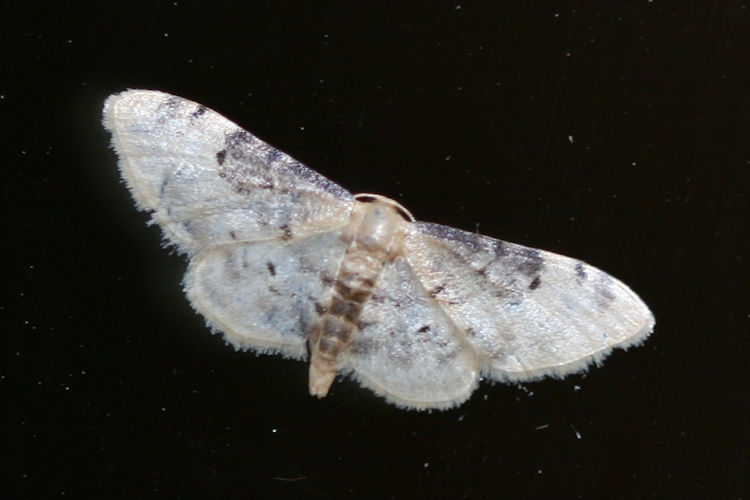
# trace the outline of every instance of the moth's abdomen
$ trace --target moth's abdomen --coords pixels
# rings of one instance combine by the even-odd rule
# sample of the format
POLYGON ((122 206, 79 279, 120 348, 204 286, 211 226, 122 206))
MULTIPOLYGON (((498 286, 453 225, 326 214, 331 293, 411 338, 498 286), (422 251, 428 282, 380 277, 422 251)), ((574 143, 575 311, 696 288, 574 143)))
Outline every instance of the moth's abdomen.
POLYGON ((359 201, 354 210, 347 229, 348 246, 338 270, 333 293, 319 324, 310 337, 311 364, 309 385, 311 394, 320 397, 326 395, 349 348, 358 332, 357 325, 362 308, 371 295, 384 265, 402 252, 405 228, 408 223, 394 207, 394 202, 375 198, 369 202, 359 201))

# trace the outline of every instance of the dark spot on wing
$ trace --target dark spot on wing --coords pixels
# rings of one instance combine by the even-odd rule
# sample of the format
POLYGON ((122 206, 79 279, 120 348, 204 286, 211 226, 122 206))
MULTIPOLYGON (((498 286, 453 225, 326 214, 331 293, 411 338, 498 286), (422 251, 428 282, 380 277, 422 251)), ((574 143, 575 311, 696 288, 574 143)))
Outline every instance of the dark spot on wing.
POLYGON ((322 283, 327 287, 333 286, 335 282, 335 280, 333 277, 326 273, 321 273, 320 278, 322 283))
POLYGON ((519 306, 522 302, 522 300, 521 295, 515 295, 515 297, 511 299, 506 302, 507 306, 515 308, 515 307, 519 306))
POLYGON ((216 153, 216 156, 217 162, 220 166, 223 165, 226 159, 227 151, 226 149, 223 149, 216 153))
POLYGON ((418 332, 422 333, 426 332, 430 330, 430 328, 428 325, 424 325, 418 329, 418 332))
POLYGON ((164 198, 164 194, 166 190, 166 188, 169 183, 169 175, 165 175, 160 185, 159 192, 159 198, 164 198))
POLYGON ((327 311, 327 309, 322 305, 318 302, 316 301, 315 300, 314 305, 315 310, 318 315, 324 315, 327 311))
POLYGON ((283 155, 283 153, 277 149, 269 146, 267 151, 266 152, 266 161, 269 165, 270 164, 274 163, 277 159, 283 155))
POLYGON ((242 129, 238 129, 233 132, 227 134, 225 138, 227 145, 234 147, 245 147, 254 143, 255 139, 253 135, 246 131, 242 129))
POLYGON ((504 242, 499 240, 495 240, 493 247, 495 247, 493 249, 496 255, 496 258, 500 258, 505 257, 507 256, 509 252, 508 251, 507 246, 504 242))
POLYGON ((489 266, 486 266, 476 269, 476 272, 485 279, 487 276, 487 267, 489 266))
POLYGON ((579 261, 575 265, 575 270, 576 274, 580 279, 585 280, 587 279, 587 274, 584 267, 583 263, 579 261))
POLYGON ((271 293, 278 296, 282 295, 278 288, 277 288, 273 286, 269 286, 268 289, 271 293))
POLYGON ((246 164, 251 163, 256 156, 255 146, 258 141, 253 135, 243 129, 238 129, 233 132, 225 134, 225 149, 231 158, 238 160, 238 164, 246 164))
POLYGON ((186 233, 191 235, 191 237, 194 233, 194 229, 191 222, 189 221, 183 221, 181 225, 186 233))
POLYGON ((234 230, 232 230, 229 232, 229 236, 234 240, 238 239, 237 238, 236 234, 234 230))
POLYGON ((435 297, 439 294, 445 289, 445 285, 441 284, 433 288, 429 293, 430 296, 434 298, 435 297))
POLYGON ((370 322, 364 321, 360 319, 356 322, 356 325, 357 329, 361 331, 371 326, 374 323, 370 322))
POLYGON ((164 106, 171 111, 174 111, 180 107, 183 101, 183 99, 175 96, 171 96, 164 102, 164 106))
POLYGON ((544 261, 540 251, 532 248, 521 248, 517 253, 518 261, 516 269, 523 274, 529 277, 539 275, 543 267, 544 261))
POLYGON ((500 266, 507 266, 506 259, 510 253, 509 245, 502 241, 485 238, 492 243, 489 251, 494 254, 491 260, 481 267, 476 268, 476 272, 483 277, 488 278, 488 269, 500 261, 500 266))
POLYGON ((219 172, 219 176, 231 184, 233 190, 241 194, 248 194, 253 188, 274 189, 275 185, 270 171, 262 165, 262 161, 258 156, 263 147, 270 148, 245 130, 239 129, 225 135, 225 147, 216 154, 218 164, 223 167, 219 172), (228 158, 235 161, 228 162, 228 158))
POLYGON ((535 290, 536 289, 540 286, 541 282, 541 280, 539 276, 536 276, 529 285, 529 289, 531 290, 535 290))
POLYGON ((155 113, 156 117, 156 122, 161 126, 166 126, 168 121, 173 119, 186 101, 181 98, 174 96, 169 96, 160 103, 155 113))
POLYGON ((287 224, 285 224, 280 227, 280 229, 283 233, 281 237, 282 241, 287 241, 293 238, 293 236, 292 232, 290 228, 287 224))
POLYGON ((380 304, 385 303, 386 299, 387 298, 383 295, 379 294, 372 294, 369 298, 369 300, 373 301, 375 303, 380 304))
POLYGON ((271 276, 276 276, 276 269, 273 263, 269 261, 266 264, 267 269, 271 276))
POLYGON ((198 105, 197 109, 192 113, 191 114, 191 118, 197 118, 201 116, 207 111, 206 107, 202 105, 198 105))

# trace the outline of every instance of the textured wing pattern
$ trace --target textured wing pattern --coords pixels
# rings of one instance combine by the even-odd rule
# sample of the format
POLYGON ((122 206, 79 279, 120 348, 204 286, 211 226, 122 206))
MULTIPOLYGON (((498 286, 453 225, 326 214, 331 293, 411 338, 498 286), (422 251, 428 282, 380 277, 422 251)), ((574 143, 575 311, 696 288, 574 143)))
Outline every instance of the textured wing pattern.
POLYGON ((457 326, 480 359, 482 372, 497 380, 525 380, 547 375, 559 376, 583 369, 592 362, 598 362, 615 347, 626 347, 640 342, 652 331, 654 319, 647 307, 626 285, 607 274, 578 260, 435 224, 414 223, 406 241, 408 259, 425 288, 457 326))
POLYGON ((351 348, 348 366, 362 385, 400 406, 416 408, 444 408, 453 406, 465 400, 474 389, 478 378, 478 367, 474 354, 443 309, 429 296, 404 258, 398 258, 384 268, 371 297, 365 304, 360 317, 359 332, 351 348))
POLYGON ((227 340, 238 348, 252 348, 261 352, 278 352, 290 357, 301 358, 306 356, 305 343, 310 332, 317 323, 330 299, 337 270, 345 249, 342 231, 331 231, 289 241, 274 240, 218 246, 203 251, 192 259, 185 281, 186 292, 192 304, 207 320, 213 328, 223 332, 227 340))
POLYGON ((291 238, 340 227, 347 222, 353 203, 350 193, 276 149, 266 144, 217 113, 189 100, 156 91, 133 90, 110 96, 105 103, 103 124, 112 133, 112 144, 119 156, 121 172, 139 207, 153 213, 153 221, 161 226, 167 239, 180 250, 191 254, 206 246, 235 242, 274 238, 291 238))

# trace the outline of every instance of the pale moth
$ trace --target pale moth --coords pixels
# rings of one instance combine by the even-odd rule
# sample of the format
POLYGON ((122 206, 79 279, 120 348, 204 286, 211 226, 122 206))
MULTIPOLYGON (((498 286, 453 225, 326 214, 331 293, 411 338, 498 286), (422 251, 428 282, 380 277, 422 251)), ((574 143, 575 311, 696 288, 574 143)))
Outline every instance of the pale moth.
POLYGON ((103 108, 103 124, 111 133, 121 172, 136 202, 162 228, 166 240, 191 259, 183 285, 193 307, 236 348, 310 360, 309 389, 312 396, 325 397, 338 372, 351 374, 360 384, 398 406, 412 409, 451 408, 468 399, 481 377, 499 381, 526 381, 546 376, 560 377, 599 362, 612 350, 641 343, 653 330, 654 318, 645 304, 621 281, 579 260, 436 224, 420 222, 395 201, 376 194, 352 194, 200 104, 158 91, 131 90, 108 97, 103 108))

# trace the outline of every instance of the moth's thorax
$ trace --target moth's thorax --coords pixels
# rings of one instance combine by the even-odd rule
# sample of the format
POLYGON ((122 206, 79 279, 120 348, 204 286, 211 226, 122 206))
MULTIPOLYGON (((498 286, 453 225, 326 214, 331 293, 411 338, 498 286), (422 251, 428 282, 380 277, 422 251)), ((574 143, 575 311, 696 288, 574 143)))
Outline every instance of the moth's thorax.
POLYGON ((326 395, 340 365, 339 358, 350 346, 356 334, 358 320, 363 306, 372 294, 373 288, 385 264, 403 254, 404 240, 408 226, 413 219, 409 213, 394 201, 377 195, 358 195, 345 234, 347 248, 339 267, 331 300, 317 327, 310 337, 311 363, 309 381, 311 394, 321 397, 326 395))

